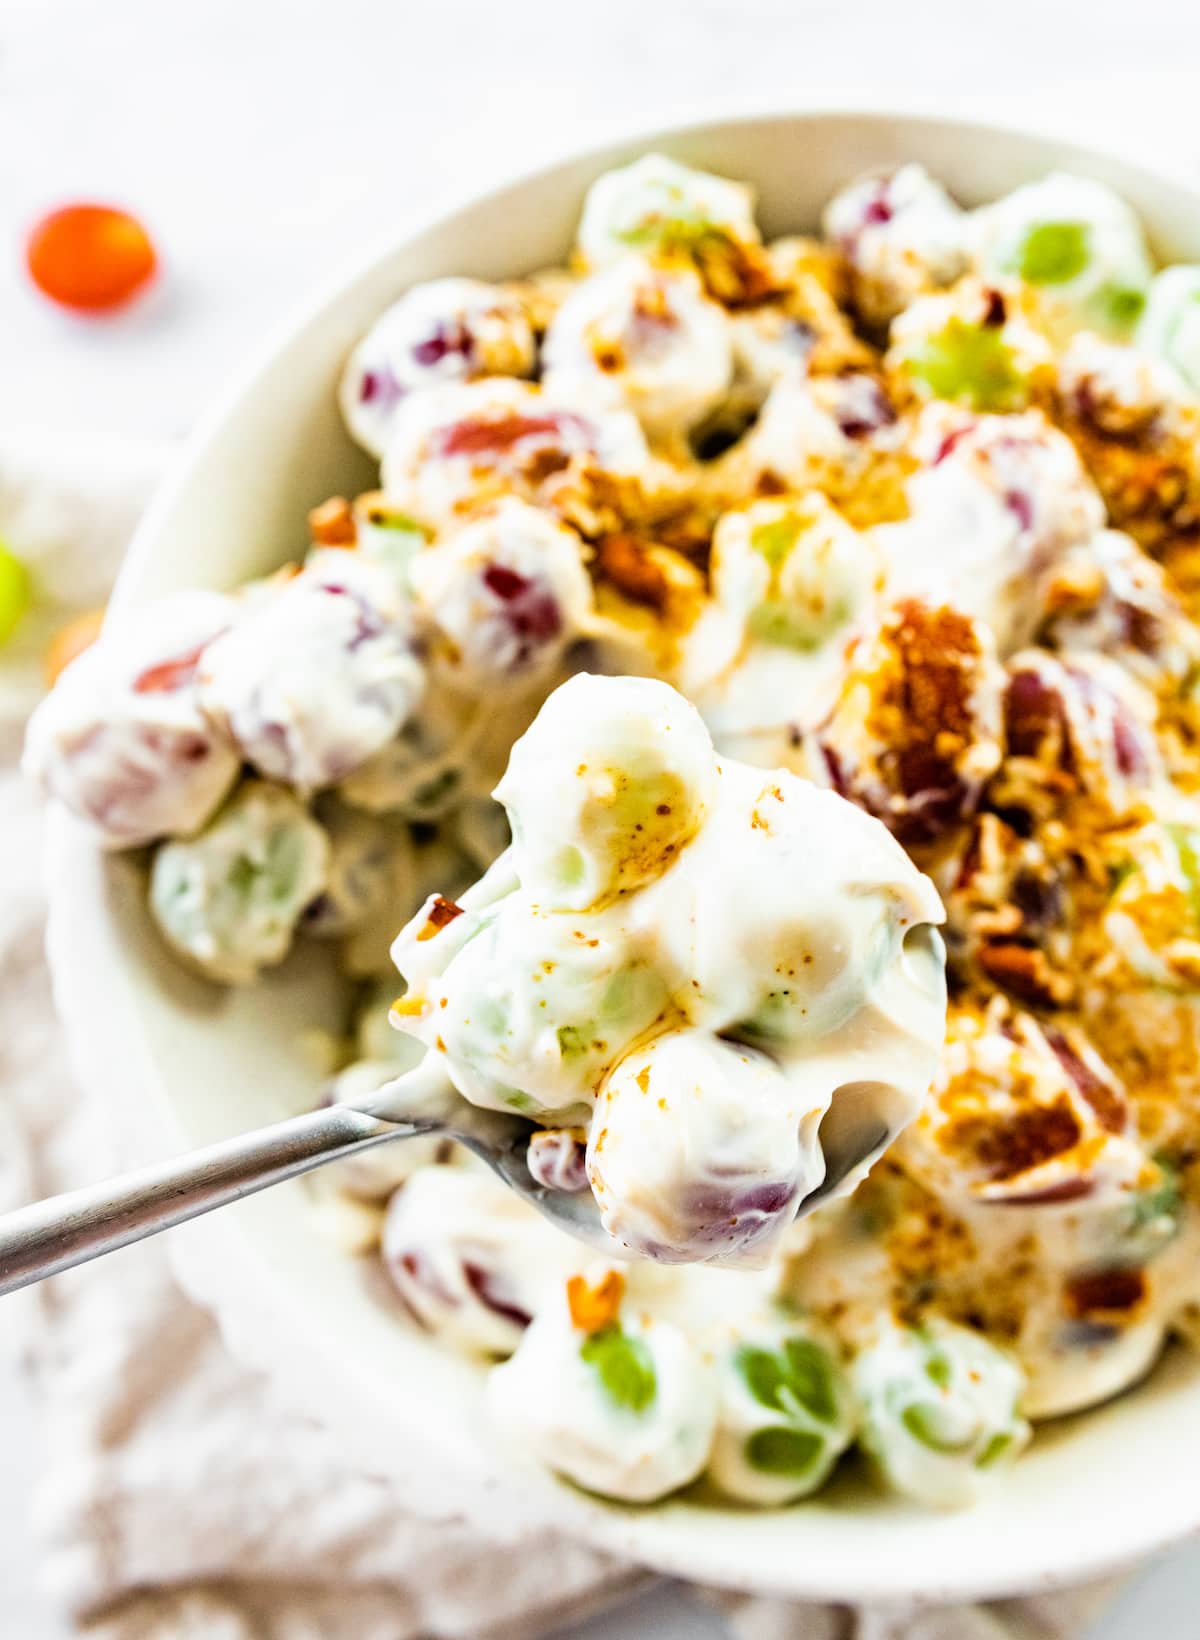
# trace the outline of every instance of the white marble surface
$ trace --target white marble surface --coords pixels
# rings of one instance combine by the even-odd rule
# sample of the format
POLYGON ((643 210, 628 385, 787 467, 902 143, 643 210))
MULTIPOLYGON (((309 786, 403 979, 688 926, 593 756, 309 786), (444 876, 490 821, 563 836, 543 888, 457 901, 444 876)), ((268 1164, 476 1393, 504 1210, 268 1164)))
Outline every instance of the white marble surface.
MULTIPOLYGON (((1179 169, 1200 172, 1200 130, 1194 119, 1200 12, 1178 0, 1007 0, 1007 4, 825 0, 439 0, 71 0, 0 0, 0 423, 10 418, 80 433, 168 436, 184 432, 263 333, 386 226, 504 173, 636 122, 660 122, 706 109, 810 103, 924 106, 1005 116, 1118 144, 1179 169), (125 200, 146 217, 164 250, 168 277, 144 306, 112 322, 81 325, 45 308, 25 289, 16 252, 26 222, 42 208, 81 194, 125 200)), ((60 1640, 67 1630, 35 1592, 27 1498, 41 1450, 36 1418, 14 1370, 0 1363, 0 1633, 18 1640, 60 1640)), ((1184 1550, 1143 1576, 1087 1640, 1193 1640, 1200 1597, 1200 1550, 1184 1550)), ((571 1640, 703 1640, 724 1631, 681 1592, 669 1588, 577 1631, 571 1640)))

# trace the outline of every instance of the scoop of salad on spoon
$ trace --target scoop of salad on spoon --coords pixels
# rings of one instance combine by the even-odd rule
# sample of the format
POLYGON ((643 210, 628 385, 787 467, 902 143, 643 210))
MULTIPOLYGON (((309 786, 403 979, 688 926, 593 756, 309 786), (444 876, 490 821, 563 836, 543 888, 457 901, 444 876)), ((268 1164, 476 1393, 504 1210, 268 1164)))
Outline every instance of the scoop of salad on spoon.
POLYGON ((946 1021, 939 895, 880 823, 842 798, 783 771, 765 771, 717 755, 699 713, 666 683, 580 674, 557 689, 516 746, 496 794, 511 821, 513 844, 458 902, 433 894, 397 936, 392 954, 406 985, 392 1019, 427 1048, 420 1064, 374 1092, 0 1217, 0 1292, 9 1291, 312 1169, 388 1141, 438 1132, 459 1140, 559 1227, 607 1253, 670 1262, 761 1262, 795 1215, 853 1186, 920 1109, 933 1075, 946 1021))

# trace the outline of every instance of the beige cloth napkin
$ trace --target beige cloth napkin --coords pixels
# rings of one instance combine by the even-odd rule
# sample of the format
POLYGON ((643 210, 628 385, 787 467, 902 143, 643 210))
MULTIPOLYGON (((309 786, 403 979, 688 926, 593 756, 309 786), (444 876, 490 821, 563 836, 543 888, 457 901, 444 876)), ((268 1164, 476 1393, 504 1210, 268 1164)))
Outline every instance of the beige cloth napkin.
MULTIPOLYGON (((185 1297, 172 1278, 163 1242, 150 1242, 5 1300, 0 1339, 23 1344, 47 1414, 51 1450, 35 1503, 46 1585, 91 1640, 402 1640, 446 1636, 528 1640, 649 1583, 649 1573, 508 1519, 502 1500, 482 1527, 477 1498, 461 1514, 445 1510, 446 1476, 415 1470, 391 1481, 356 1471, 326 1429, 282 1403, 277 1387, 231 1358, 210 1315, 185 1297)), ((44 890, 26 864, 39 854, 41 812, 10 763, 0 774, 0 843, 8 865, 0 880, 0 1209, 105 1173, 120 1164, 118 1137, 70 1075, 42 953, 44 890)), ((109 579, 156 463, 141 448, 76 465, 56 446, 52 456, 8 447, 0 436, 0 536, 66 575, 84 543, 90 596, 109 579)), ((1078 1634, 1110 1593, 1110 1585, 982 1607, 913 1611, 808 1607, 706 1591, 741 1640, 1062 1640, 1078 1634)), ((0 742, 6 758, 17 741, 23 689, 12 688, 0 742)))

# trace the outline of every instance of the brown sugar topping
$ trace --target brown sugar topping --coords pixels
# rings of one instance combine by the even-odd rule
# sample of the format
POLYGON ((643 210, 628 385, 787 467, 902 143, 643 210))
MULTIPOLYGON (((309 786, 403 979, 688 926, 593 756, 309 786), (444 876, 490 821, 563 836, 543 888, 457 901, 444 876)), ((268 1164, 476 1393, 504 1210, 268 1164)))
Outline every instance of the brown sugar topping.
POLYGON ((924 739, 936 728, 937 751, 943 755, 950 750, 948 740, 968 741, 972 730, 968 669, 980 652, 969 617, 950 607, 932 609, 912 600, 899 606, 899 617, 887 634, 899 662, 899 672, 886 703, 898 709, 924 739))

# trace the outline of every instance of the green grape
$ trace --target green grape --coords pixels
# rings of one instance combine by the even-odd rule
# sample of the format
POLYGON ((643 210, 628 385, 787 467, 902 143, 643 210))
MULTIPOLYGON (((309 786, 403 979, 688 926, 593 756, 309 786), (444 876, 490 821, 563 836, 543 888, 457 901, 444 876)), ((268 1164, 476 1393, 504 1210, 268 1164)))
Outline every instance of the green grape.
POLYGON ((1084 328, 1119 338, 1127 334, 1138 317, 1153 271, 1140 223, 1129 206, 1105 185, 1084 177, 1055 173, 1019 188, 979 213, 981 236, 977 249, 978 270, 984 275, 1016 276, 1038 294, 1039 324, 1059 345, 1084 328))
POLYGON ((1026 382, 1014 362, 1013 354, 999 329, 952 318, 941 331, 929 337, 907 360, 907 369, 936 398, 963 403, 979 411, 1002 412, 1022 408, 1027 398, 1026 382))
POLYGON ((203 830, 189 838, 172 840, 158 849, 151 868, 150 910, 169 943, 214 980, 243 984, 285 957, 304 909, 328 885, 329 837, 291 793, 265 782, 247 781, 203 830))
POLYGON ((1159 1182, 1151 1188, 1139 1191, 1134 1195, 1133 1220, 1135 1227, 1141 1229, 1158 1224, 1164 1220, 1177 1221, 1182 1210, 1183 1201, 1178 1170, 1167 1157, 1159 1155, 1155 1160, 1160 1172, 1159 1182))
POLYGON ((793 1414, 798 1407, 820 1421, 832 1421, 837 1414, 832 1362, 827 1350, 805 1337, 794 1337, 786 1340, 780 1353, 745 1346, 736 1355, 736 1364, 754 1398, 771 1409, 793 1414))
POLYGON ((773 571, 777 571, 788 557, 798 541, 804 522, 798 514, 787 514, 757 526, 750 532, 750 544, 753 550, 763 557, 773 571))
POLYGON ((1118 334, 1126 333, 1137 323, 1146 305, 1146 297, 1144 291, 1115 285, 1102 286, 1093 299, 1093 305, 1097 313, 1104 321, 1107 328, 1118 334))
POLYGON ((681 205, 672 216, 651 217, 629 228, 617 232, 615 238, 632 248, 641 249, 659 247, 684 251, 692 250, 708 239, 724 240, 729 236, 715 225, 698 214, 685 214, 685 210, 681 205))
POLYGON ((755 1433, 747 1440, 745 1450, 747 1462, 754 1468, 768 1475, 803 1477, 809 1473, 825 1450, 825 1442, 817 1435, 784 1427, 769 1427, 755 1433))
POLYGON ((874 568, 869 547, 828 504, 811 496, 793 503, 762 502, 743 513, 731 513, 718 525, 716 596, 744 610, 748 634, 759 641, 804 652, 816 651, 849 622, 870 590, 874 568))
POLYGON ((1086 224, 1075 222, 1046 222, 1035 225, 1029 232, 1020 248, 1017 270, 1022 278, 1033 284, 1064 284, 1077 277, 1087 265, 1090 257, 1089 234, 1086 224))
POLYGON ((1194 918, 1200 923, 1200 852, 1197 848, 1197 833, 1192 827, 1170 822, 1165 829, 1173 845, 1186 883, 1188 900, 1194 918))
POLYGON ((775 1318, 721 1358, 717 1371, 721 1397, 717 1436, 709 1460, 709 1476, 721 1490, 739 1501, 760 1506, 779 1506, 815 1492, 823 1483, 856 1433, 858 1413, 834 1346, 802 1329, 803 1323, 775 1318))
POLYGON ((957 1506, 974 1500, 983 1474, 1018 1454, 1031 1434, 1018 1409, 1025 1379, 1015 1363, 978 1334, 938 1319, 918 1328, 888 1327, 854 1359, 852 1374, 863 1411, 862 1444, 892 1489, 936 1506, 957 1506))
MULTIPOLYGON (((765 642, 806 652, 820 647, 823 638, 814 631, 811 616, 793 612, 777 602, 766 602, 752 611, 748 621, 748 629, 753 636, 765 642)), ((829 603, 822 613, 831 630, 844 625, 850 619, 851 607, 846 600, 836 600, 829 603)))
POLYGON ((560 1051, 565 1060, 580 1056, 588 1050, 590 1040, 589 1033, 578 1026, 566 1025, 558 1028, 556 1035, 560 1051))
POLYGON ((1193 392, 1200 391, 1200 266, 1176 265, 1160 271, 1154 278, 1140 312, 1135 340, 1138 348, 1168 362, 1193 392))
POLYGON ((579 1349, 583 1361, 593 1368, 608 1396, 620 1407, 635 1412, 642 1412, 654 1402, 657 1389, 656 1375, 650 1352, 642 1341, 625 1333, 617 1323, 588 1336, 579 1349))
POLYGON ((32 586, 28 568, 0 541, 0 643, 7 642, 13 635, 32 602, 32 586))
POLYGON ((406 594, 410 589, 410 567, 414 558, 428 543, 429 533, 417 520, 383 503, 368 509, 358 528, 358 547, 363 556, 377 562, 392 574, 399 589, 406 594))
POLYGON ((914 1402, 902 1408, 901 1421, 910 1434, 923 1445, 938 1453, 955 1454, 968 1452, 974 1443, 975 1435, 973 1431, 965 1436, 947 1434, 943 1428, 941 1409, 934 1403, 914 1402))
POLYGON ((1159 1176, 1154 1184, 1134 1192, 1123 1214, 1114 1249, 1115 1262, 1141 1267, 1162 1252, 1178 1236, 1185 1210, 1185 1202, 1178 1168, 1169 1157, 1159 1154, 1154 1157, 1159 1176))
POLYGON ((977 1470, 986 1470, 998 1462, 1009 1452, 1014 1442, 1014 1435, 1005 1432, 995 1435, 988 1444, 980 1456, 976 1459, 975 1466, 977 1470))

